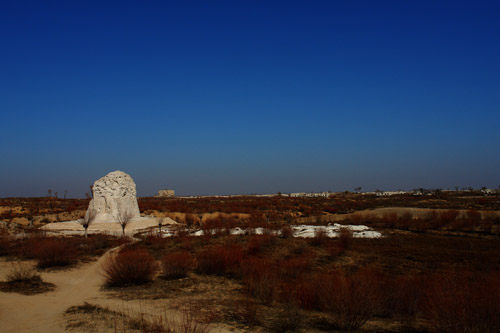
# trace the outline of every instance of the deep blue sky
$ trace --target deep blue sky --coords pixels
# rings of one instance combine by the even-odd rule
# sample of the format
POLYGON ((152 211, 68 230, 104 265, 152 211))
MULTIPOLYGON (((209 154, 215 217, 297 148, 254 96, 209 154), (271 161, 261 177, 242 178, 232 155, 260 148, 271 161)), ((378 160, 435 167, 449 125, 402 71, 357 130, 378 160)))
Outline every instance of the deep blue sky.
POLYGON ((111 171, 121 170, 130 174, 136 182, 139 196, 154 195, 158 189, 173 188, 179 195, 200 194, 265 193, 330 190, 339 192, 361 186, 362 190, 499 186, 500 182, 500 2, 496 1, 254 1, 5 1, 0 1, 0 196, 44 196, 49 188, 62 194, 66 188, 70 197, 83 197, 90 183, 111 171))

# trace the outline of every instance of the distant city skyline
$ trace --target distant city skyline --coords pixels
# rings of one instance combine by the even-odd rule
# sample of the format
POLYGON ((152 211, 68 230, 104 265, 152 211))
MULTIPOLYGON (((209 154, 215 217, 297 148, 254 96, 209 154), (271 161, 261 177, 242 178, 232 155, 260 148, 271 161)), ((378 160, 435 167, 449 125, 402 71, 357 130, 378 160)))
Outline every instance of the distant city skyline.
POLYGON ((134 178, 139 196, 153 196, 161 189, 174 189, 177 195, 243 194, 289 192, 352 191, 360 185, 364 191, 424 188, 486 187, 497 189, 500 184, 500 34, 500 3, 491 1, 392 1, 247 1, 228 2, 112 1, 1 1, 0 6, 0 115, 0 144, 2 155, 0 166, 0 197, 46 196, 48 189, 72 197, 84 197, 91 183, 112 171, 123 170, 134 178))

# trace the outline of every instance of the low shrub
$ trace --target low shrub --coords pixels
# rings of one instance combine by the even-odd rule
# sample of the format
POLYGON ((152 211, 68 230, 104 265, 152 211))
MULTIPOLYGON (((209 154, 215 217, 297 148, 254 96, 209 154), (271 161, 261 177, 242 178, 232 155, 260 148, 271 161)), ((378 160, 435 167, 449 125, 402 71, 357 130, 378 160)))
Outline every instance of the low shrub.
POLYGON ((37 260, 38 267, 42 268, 60 266, 67 266, 75 263, 77 254, 74 244, 71 244, 70 240, 63 238, 33 238, 30 245, 33 252, 33 258, 37 260))
POLYGON ((353 238, 353 233, 350 229, 346 228, 342 228, 339 233, 339 239, 341 246, 341 247, 343 250, 347 250, 351 246, 353 238))
POLYGON ((345 250, 341 242, 337 241, 330 244, 327 248, 329 256, 334 258, 335 257, 339 256, 345 252, 345 250))
POLYGON ((322 285, 321 302, 322 310, 330 313, 333 319, 335 327, 344 330, 358 329, 368 320, 374 316, 381 309, 383 296, 380 290, 380 280, 379 276, 375 271, 368 269, 362 269, 351 275, 347 275, 343 272, 339 271, 334 271, 322 276, 321 287, 322 285))
POLYGON ((247 245, 247 253, 251 255, 255 255, 260 253, 265 249, 271 246, 275 243, 276 239, 276 237, 266 234, 262 234, 264 235, 252 235, 247 245))
POLYGON ((442 331, 451 332, 500 332, 500 287, 498 283, 499 278, 499 274, 482 274, 484 275, 465 273, 458 274, 444 274, 432 277, 428 288, 424 310, 425 315, 432 325, 442 331))
POLYGON ((167 279, 177 279, 181 278, 186 277, 188 272, 193 268, 194 260, 190 253, 186 251, 178 251, 180 252, 175 252, 165 255, 162 259, 163 277, 167 279))
POLYGON ((296 302, 299 307, 308 310, 321 310, 321 297, 322 287, 320 287, 322 282, 321 274, 313 276, 307 279, 303 279, 296 281, 293 287, 292 291, 296 302))
POLYGON ((89 235, 86 244, 88 246, 89 250, 93 251, 102 252, 101 250, 104 250, 110 248, 116 244, 117 243, 117 239, 113 237, 107 235, 99 234, 91 234, 93 235, 89 235))
POLYGON ((43 281, 40 274, 36 270, 29 266, 18 264, 9 271, 6 275, 6 282, 0 282, 0 291, 7 292, 13 292, 28 295, 38 294, 53 290, 55 287, 54 285, 43 281))
POLYGON ((31 267, 24 265, 17 265, 10 270, 6 275, 6 279, 8 283, 21 282, 33 282, 33 281, 37 282, 41 281, 41 276, 36 270, 31 267))
POLYGON ((196 270, 202 274, 225 275, 232 275, 236 274, 243 257, 243 251, 241 247, 237 245, 214 245, 200 251, 196 256, 197 261, 196 270))
POLYGON ((0 235, 0 256, 4 256, 10 254, 12 248, 11 239, 7 237, 1 237, 0 235))
POLYGON ((270 260, 255 257, 251 257, 241 262, 241 272, 243 281, 249 293, 265 304, 269 304, 273 301, 281 282, 279 278, 279 273, 273 264, 270 260))
POLYGON ((293 229, 289 226, 285 226, 281 228, 280 235, 283 238, 292 238, 293 236, 293 229))
POLYGON ((446 210, 448 211, 441 212, 440 215, 441 224, 442 226, 447 225, 452 223, 457 219, 459 215, 459 211, 455 210, 446 210))
POLYGON ((309 243, 313 246, 322 246, 328 239, 328 237, 327 233, 325 229, 321 228, 322 229, 317 229, 314 234, 314 237, 309 240, 309 243))
POLYGON ((116 286, 135 285, 143 284, 152 281, 153 278, 158 269, 158 266, 153 257, 146 250, 140 249, 124 249, 115 256, 110 256, 103 264, 104 277, 105 277, 107 286, 112 287, 116 286))
POLYGON ((281 279, 285 280, 289 280, 294 279, 310 271, 312 264, 314 261, 314 255, 310 254, 309 255, 305 255, 297 257, 292 257, 281 260, 276 263, 276 266, 279 267, 279 271, 281 279))

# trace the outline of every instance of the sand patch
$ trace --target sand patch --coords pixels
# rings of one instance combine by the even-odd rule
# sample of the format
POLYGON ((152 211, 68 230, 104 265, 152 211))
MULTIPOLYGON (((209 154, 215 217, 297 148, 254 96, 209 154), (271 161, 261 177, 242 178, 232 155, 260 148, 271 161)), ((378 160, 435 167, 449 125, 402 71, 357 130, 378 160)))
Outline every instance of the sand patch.
MULTIPOLYGON (((56 233, 68 235, 77 234, 83 234, 84 229, 78 221, 68 221, 66 222, 50 223, 40 228, 40 229, 50 233, 56 233)), ((130 222, 125 229, 125 234, 131 236, 138 232, 144 232, 150 229, 158 227, 158 223, 157 219, 148 217, 141 217, 130 222)), ((117 222, 107 222, 105 223, 94 223, 89 226, 88 231, 89 234, 103 233, 113 235, 122 235, 122 228, 117 222)), ((167 225, 176 224, 178 223, 170 218, 165 218, 162 224, 167 225)))

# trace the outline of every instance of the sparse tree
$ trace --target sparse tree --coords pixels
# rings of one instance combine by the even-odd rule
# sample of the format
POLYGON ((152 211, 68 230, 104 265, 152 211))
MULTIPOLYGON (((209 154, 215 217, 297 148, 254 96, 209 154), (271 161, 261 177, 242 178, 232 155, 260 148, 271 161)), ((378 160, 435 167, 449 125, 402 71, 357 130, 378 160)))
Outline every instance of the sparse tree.
POLYGON ((68 198, 67 197, 67 192, 69 191, 65 190, 64 191, 64 199, 68 198))
POLYGON ((48 197, 51 198, 52 194, 52 189, 48 189, 48 197))
POLYGON ((359 186, 354 189, 356 193, 357 191, 359 193, 361 191, 362 187, 359 186))
POLYGON ((55 192, 54 195, 57 200, 58 197, 58 192, 55 192))
POLYGON ((164 225, 165 218, 163 217, 158 217, 157 220, 158 225, 159 229, 159 236, 161 236, 161 230, 163 223, 164 225))
POLYGON ((122 235, 124 238, 125 234, 125 229, 128 224, 132 221, 133 217, 133 215, 131 211, 125 210, 124 211, 118 210, 117 219, 118 225, 119 223, 122 228, 122 235))
POLYGON ((88 209, 83 219, 80 219, 79 222, 84 228, 85 230, 85 238, 87 238, 87 234, 88 228, 94 221, 97 213, 96 212, 95 210, 88 209))

